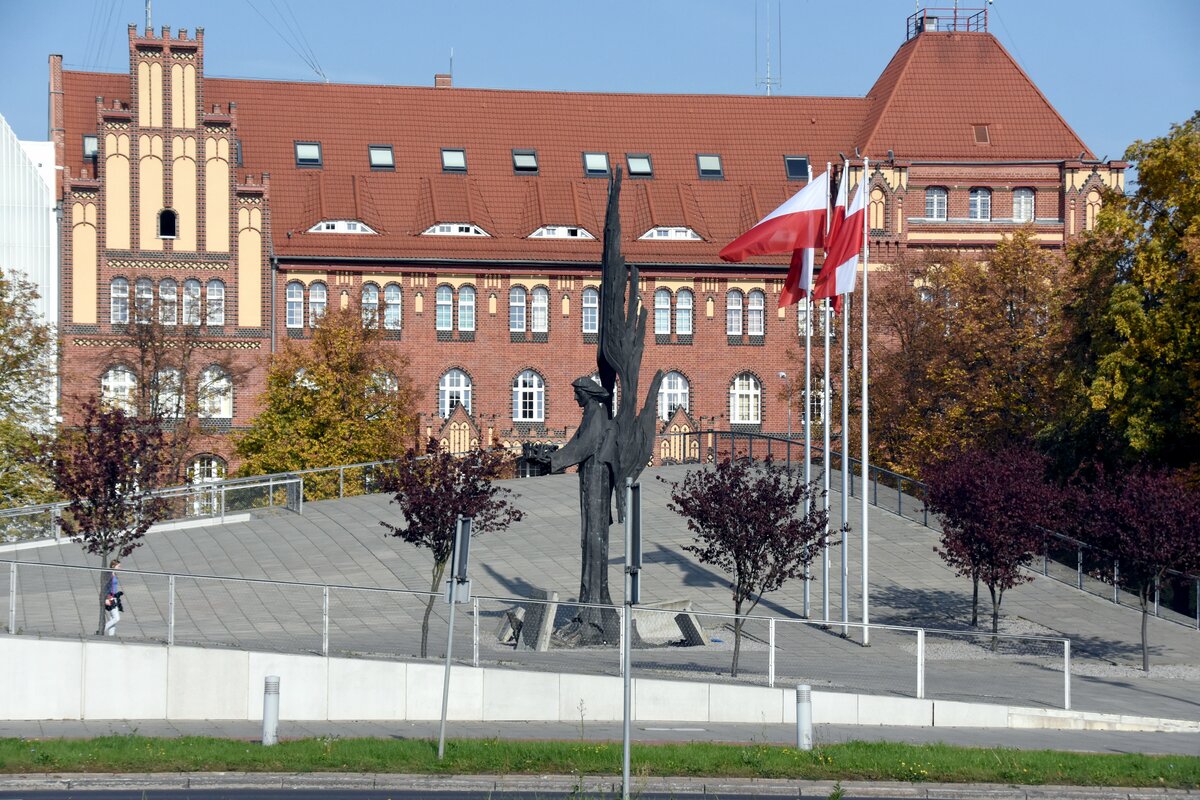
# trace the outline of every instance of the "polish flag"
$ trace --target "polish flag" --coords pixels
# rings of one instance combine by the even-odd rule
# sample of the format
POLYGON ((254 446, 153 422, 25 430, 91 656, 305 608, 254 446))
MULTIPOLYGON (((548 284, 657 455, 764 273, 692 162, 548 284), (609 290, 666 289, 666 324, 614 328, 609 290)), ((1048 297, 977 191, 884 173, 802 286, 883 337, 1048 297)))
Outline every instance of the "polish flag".
POLYGON ((779 300, 779 307, 783 308, 798 303, 800 299, 810 295, 812 291, 815 248, 804 248, 793 252, 789 270, 779 300))
POLYGON ((788 252, 824 246, 825 240, 824 234, 828 199, 828 173, 823 173, 769 214, 748 231, 740 236, 720 251, 720 257, 726 261, 739 262, 750 256, 788 252))
MULTIPOLYGON (((817 299, 829 298, 854 292, 858 261, 863 247, 863 225, 865 212, 866 182, 865 177, 859 184, 836 229, 832 231, 827 243, 825 262, 814 288, 813 297, 817 299)), ((839 204, 845 205, 844 185, 847 181, 843 179, 843 186, 839 188, 839 204)), ((839 218, 836 209, 834 219, 839 218)))

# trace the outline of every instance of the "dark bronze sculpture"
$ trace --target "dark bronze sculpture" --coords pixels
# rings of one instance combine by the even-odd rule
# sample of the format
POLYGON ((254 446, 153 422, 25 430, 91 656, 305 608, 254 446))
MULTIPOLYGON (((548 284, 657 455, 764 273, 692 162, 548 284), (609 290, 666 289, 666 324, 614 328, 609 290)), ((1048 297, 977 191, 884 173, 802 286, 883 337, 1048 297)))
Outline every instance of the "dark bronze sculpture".
MULTIPOLYGON (((639 410, 638 405, 638 383, 644 344, 647 310, 639 304, 637 266, 627 266, 620 252, 620 220, 618 210, 622 172, 618 167, 610 183, 604 234, 596 379, 587 375, 574 381, 576 399, 582 409, 582 422, 570 442, 550 455, 551 470, 558 473, 571 466, 579 466, 582 562, 579 602, 612 604, 608 585, 609 531, 612 521, 612 494, 616 493, 618 521, 625 521, 625 479, 636 479, 652 455, 657 395, 664 374, 657 370, 639 410), (614 414, 614 395, 619 385, 621 399, 614 414)), ((569 626, 559 636, 580 645, 616 641, 617 623, 615 612, 582 608, 569 626)))

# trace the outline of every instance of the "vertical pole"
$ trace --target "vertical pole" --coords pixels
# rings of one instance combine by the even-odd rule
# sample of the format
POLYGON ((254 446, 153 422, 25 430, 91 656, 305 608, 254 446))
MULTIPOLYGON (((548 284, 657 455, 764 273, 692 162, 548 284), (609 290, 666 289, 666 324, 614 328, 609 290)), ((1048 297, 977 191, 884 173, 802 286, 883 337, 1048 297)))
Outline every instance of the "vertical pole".
MULTIPOLYGON (((863 213, 863 224, 862 338, 861 435, 862 480, 864 496, 861 503, 862 572, 861 579, 863 638, 863 646, 869 645, 869 559, 869 513, 865 495, 869 472, 869 306, 869 261, 868 214, 863 213)), ((868 159, 864 158, 861 180, 866 182, 870 173, 868 159)))
POLYGON ((620 675, 624 677, 625 671, 624 651, 625 639, 625 625, 626 607, 623 605, 617 609, 619 617, 619 659, 620 663, 619 670, 620 675))
POLYGON ((1160 617, 1160 578, 1156 577, 1154 585, 1154 613, 1155 617, 1160 617))
POLYGON ((268 498, 269 496, 268 507, 273 507, 274 484, 273 477, 268 478, 269 491, 268 498))
POLYGON ((344 466, 339 466, 338 470, 339 474, 339 498, 344 498, 344 466))
POLYGON ((822 560, 822 594, 823 620, 827 623, 830 617, 830 592, 829 588, 830 560, 828 537, 830 532, 829 519, 832 459, 830 452, 831 445, 830 430, 830 387, 830 359, 831 329, 833 322, 830 299, 826 298, 823 302, 824 344, 821 418, 823 441, 823 487, 824 491, 823 506, 826 516, 825 533, 826 541, 821 550, 822 560))
POLYGON ((917 699, 924 699, 925 695, 925 630, 920 628, 917 631, 917 699))
POLYGON ((278 740, 277 735, 278 727, 280 692, 280 676, 266 676, 264 683, 264 695, 262 741, 262 746, 271 746, 277 744, 278 740))
MULTIPOLYGON (((840 587, 841 619, 843 623, 849 622, 849 598, 848 593, 849 573, 848 532, 847 527, 849 523, 849 482, 852 476, 849 453, 849 340, 850 336, 849 321, 853 295, 848 294, 843 297, 842 324, 842 375, 841 442, 842 446, 841 467, 841 512, 840 519, 842 531, 840 547, 840 587)), ((841 634, 844 638, 848 636, 848 626, 843 624, 841 634)))
POLYGON ((175 613, 176 591, 176 576, 172 573, 168 578, 168 621, 167 644, 174 645, 175 637, 175 613))
POLYGON ((1077 545, 1077 589, 1083 590, 1083 550, 1082 545, 1077 545))
POLYGON ((329 652, 329 628, 330 606, 330 589, 327 584, 323 588, 322 632, 322 656, 328 656, 329 652))
POLYGON ((446 652, 446 661, 444 674, 442 700, 441 717, 438 747, 438 761, 442 760, 444 756, 445 742, 445 731, 448 708, 448 697, 450 685, 453 632, 456 605, 454 595, 453 576, 451 579, 448 630, 446 652))
POLYGON ((220 488, 221 523, 224 524, 226 507, 226 489, 223 483, 220 488))
POLYGON ((811 685, 801 684, 796 686, 796 711, 797 741, 796 746, 798 750, 808 751, 812 749, 813 744, 812 737, 812 716, 811 685))
POLYGON ((8 622, 8 631, 10 635, 14 635, 16 631, 17 565, 15 561, 10 564, 8 622))
POLYGON ((479 651, 480 647, 479 630, 479 601, 478 597, 472 597, 472 604, 473 628, 472 634, 473 648, 473 655, 472 660, 473 666, 477 668, 479 665, 479 651))
POLYGON ((51 533, 56 543, 61 542, 61 508, 55 505, 51 510, 51 523, 52 529, 51 533))
POLYGON ((776 619, 773 617, 769 619, 768 632, 769 657, 768 658, 768 687, 773 688, 775 683, 776 661, 776 619))
POLYGON ((1117 604, 1119 604, 1119 588, 1118 584, 1119 578, 1119 561, 1114 558, 1112 576, 1113 592, 1112 601, 1117 604))
MULTIPOLYGON (((898 510, 897 512, 899 516, 903 517, 902 497, 902 479, 898 478, 897 480, 898 486, 897 485, 898 498, 898 510)), ((876 487, 878 484, 878 474, 876 477, 876 487)))
POLYGON ((1064 709, 1070 710, 1071 706, 1071 670, 1070 666, 1071 658, 1071 644, 1069 639, 1064 639, 1064 663, 1063 667, 1064 677, 1064 709))
POLYGON ((625 558, 624 605, 625 613, 622 621, 623 635, 622 649, 623 671, 623 745, 622 768, 622 800, 629 800, 630 792, 630 745, 631 689, 631 627, 632 607, 631 603, 632 577, 629 569, 632 565, 632 528, 634 515, 633 502, 632 479, 626 477, 625 494, 625 558))

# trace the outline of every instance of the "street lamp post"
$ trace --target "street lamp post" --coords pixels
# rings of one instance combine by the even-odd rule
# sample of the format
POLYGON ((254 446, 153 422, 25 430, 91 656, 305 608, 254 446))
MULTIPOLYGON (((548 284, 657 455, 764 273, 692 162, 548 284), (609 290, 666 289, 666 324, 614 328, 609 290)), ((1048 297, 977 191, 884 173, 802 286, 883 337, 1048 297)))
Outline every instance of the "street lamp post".
POLYGON ((785 371, 780 371, 777 376, 787 383, 788 397, 787 432, 789 442, 792 438, 792 403, 793 399, 792 392, 792 386, 785 371))

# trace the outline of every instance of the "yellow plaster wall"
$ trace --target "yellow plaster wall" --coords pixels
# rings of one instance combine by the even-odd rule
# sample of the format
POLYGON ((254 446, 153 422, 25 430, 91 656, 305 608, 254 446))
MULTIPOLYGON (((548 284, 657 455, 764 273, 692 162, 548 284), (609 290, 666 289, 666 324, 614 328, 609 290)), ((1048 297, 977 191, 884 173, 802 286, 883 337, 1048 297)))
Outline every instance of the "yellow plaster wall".
MULTIPOLYGON (((999 232, 980 232, 947 234, 935 232, 910 232, 908 236, 909 241, 944 241, 948 238, 961 241, 984 242, 998 242, 1005 235, 999 232)), ((1047 242, 1060 242, 1064 239, 1060 233, 1040 232, 1033 235, 1037 240, 1047 242)), ((876 269, 877 264, 871 264, 871 270, 876 269)))
POLYGON ((175 137, 173 141, 172 188, 172 206, 177 213, 177 234, 174 246, 175 250, 193 251, 197 250, 197 143, 195 137, 175 137))
POLYGON ((98 259, 97 204, 77 202, 72 207, 71 221, 72 227, 72 322, 80 324, 97 324, 98 259))
POLYGON ((262 323, 261 298, 262 284, 262 251, 261 210, 257 208, 242 208, 238 212, 237 289, 238 293, 238 319, 237 323, 239 327, 261 327, 262 323))
POLYGON ((571 304, 569 295, 564 294, 561 301, 561 315, 564 317, 570 317, 570 308, 571 304))
POLYGON ((458 275, 440 274, 436 276, 436 284, 440 285, 444 284, 452 287, 457 291, 462 285, 474 285, 475 281, 474 276, 468 275, 458 275))
POLYGON ((735 289, 741 290, 742 292, 747 293, 752 290, 766 291, 766 286, 764 281, 738 281, 730 280, 727 284, 727 291, 735 289))
POLYGON ((205 140, 205 219, 206 223, 205 236, 205 249, 209 252, 229 252, 230 189, 229 184, 230 178, 229 139, 220 137, 210 137, 205 140))
POLYGON ((138 170, 139 192, 139 247, 144 250, 152 250, 159 251, 163 249, 162 240, 158 238, 158 214, 164 207, 164 149, 162 136, 140 135, 139 140, 139 157, 138 170))
POLYGON ((666 279, 655 279, 655 288, 665 288, 670 289, 673 293, 683 288, 689 289, 694 291, 694 281, 690 280, 666 279))
POLYGON ((131 189, 130 137, 126 134, 116 134, 108 133, 105 138, 105 173, 104 194, 106 217, 105 244, 108 249, 129 249, 131 245, 131 222, 132 218, 131 189))

